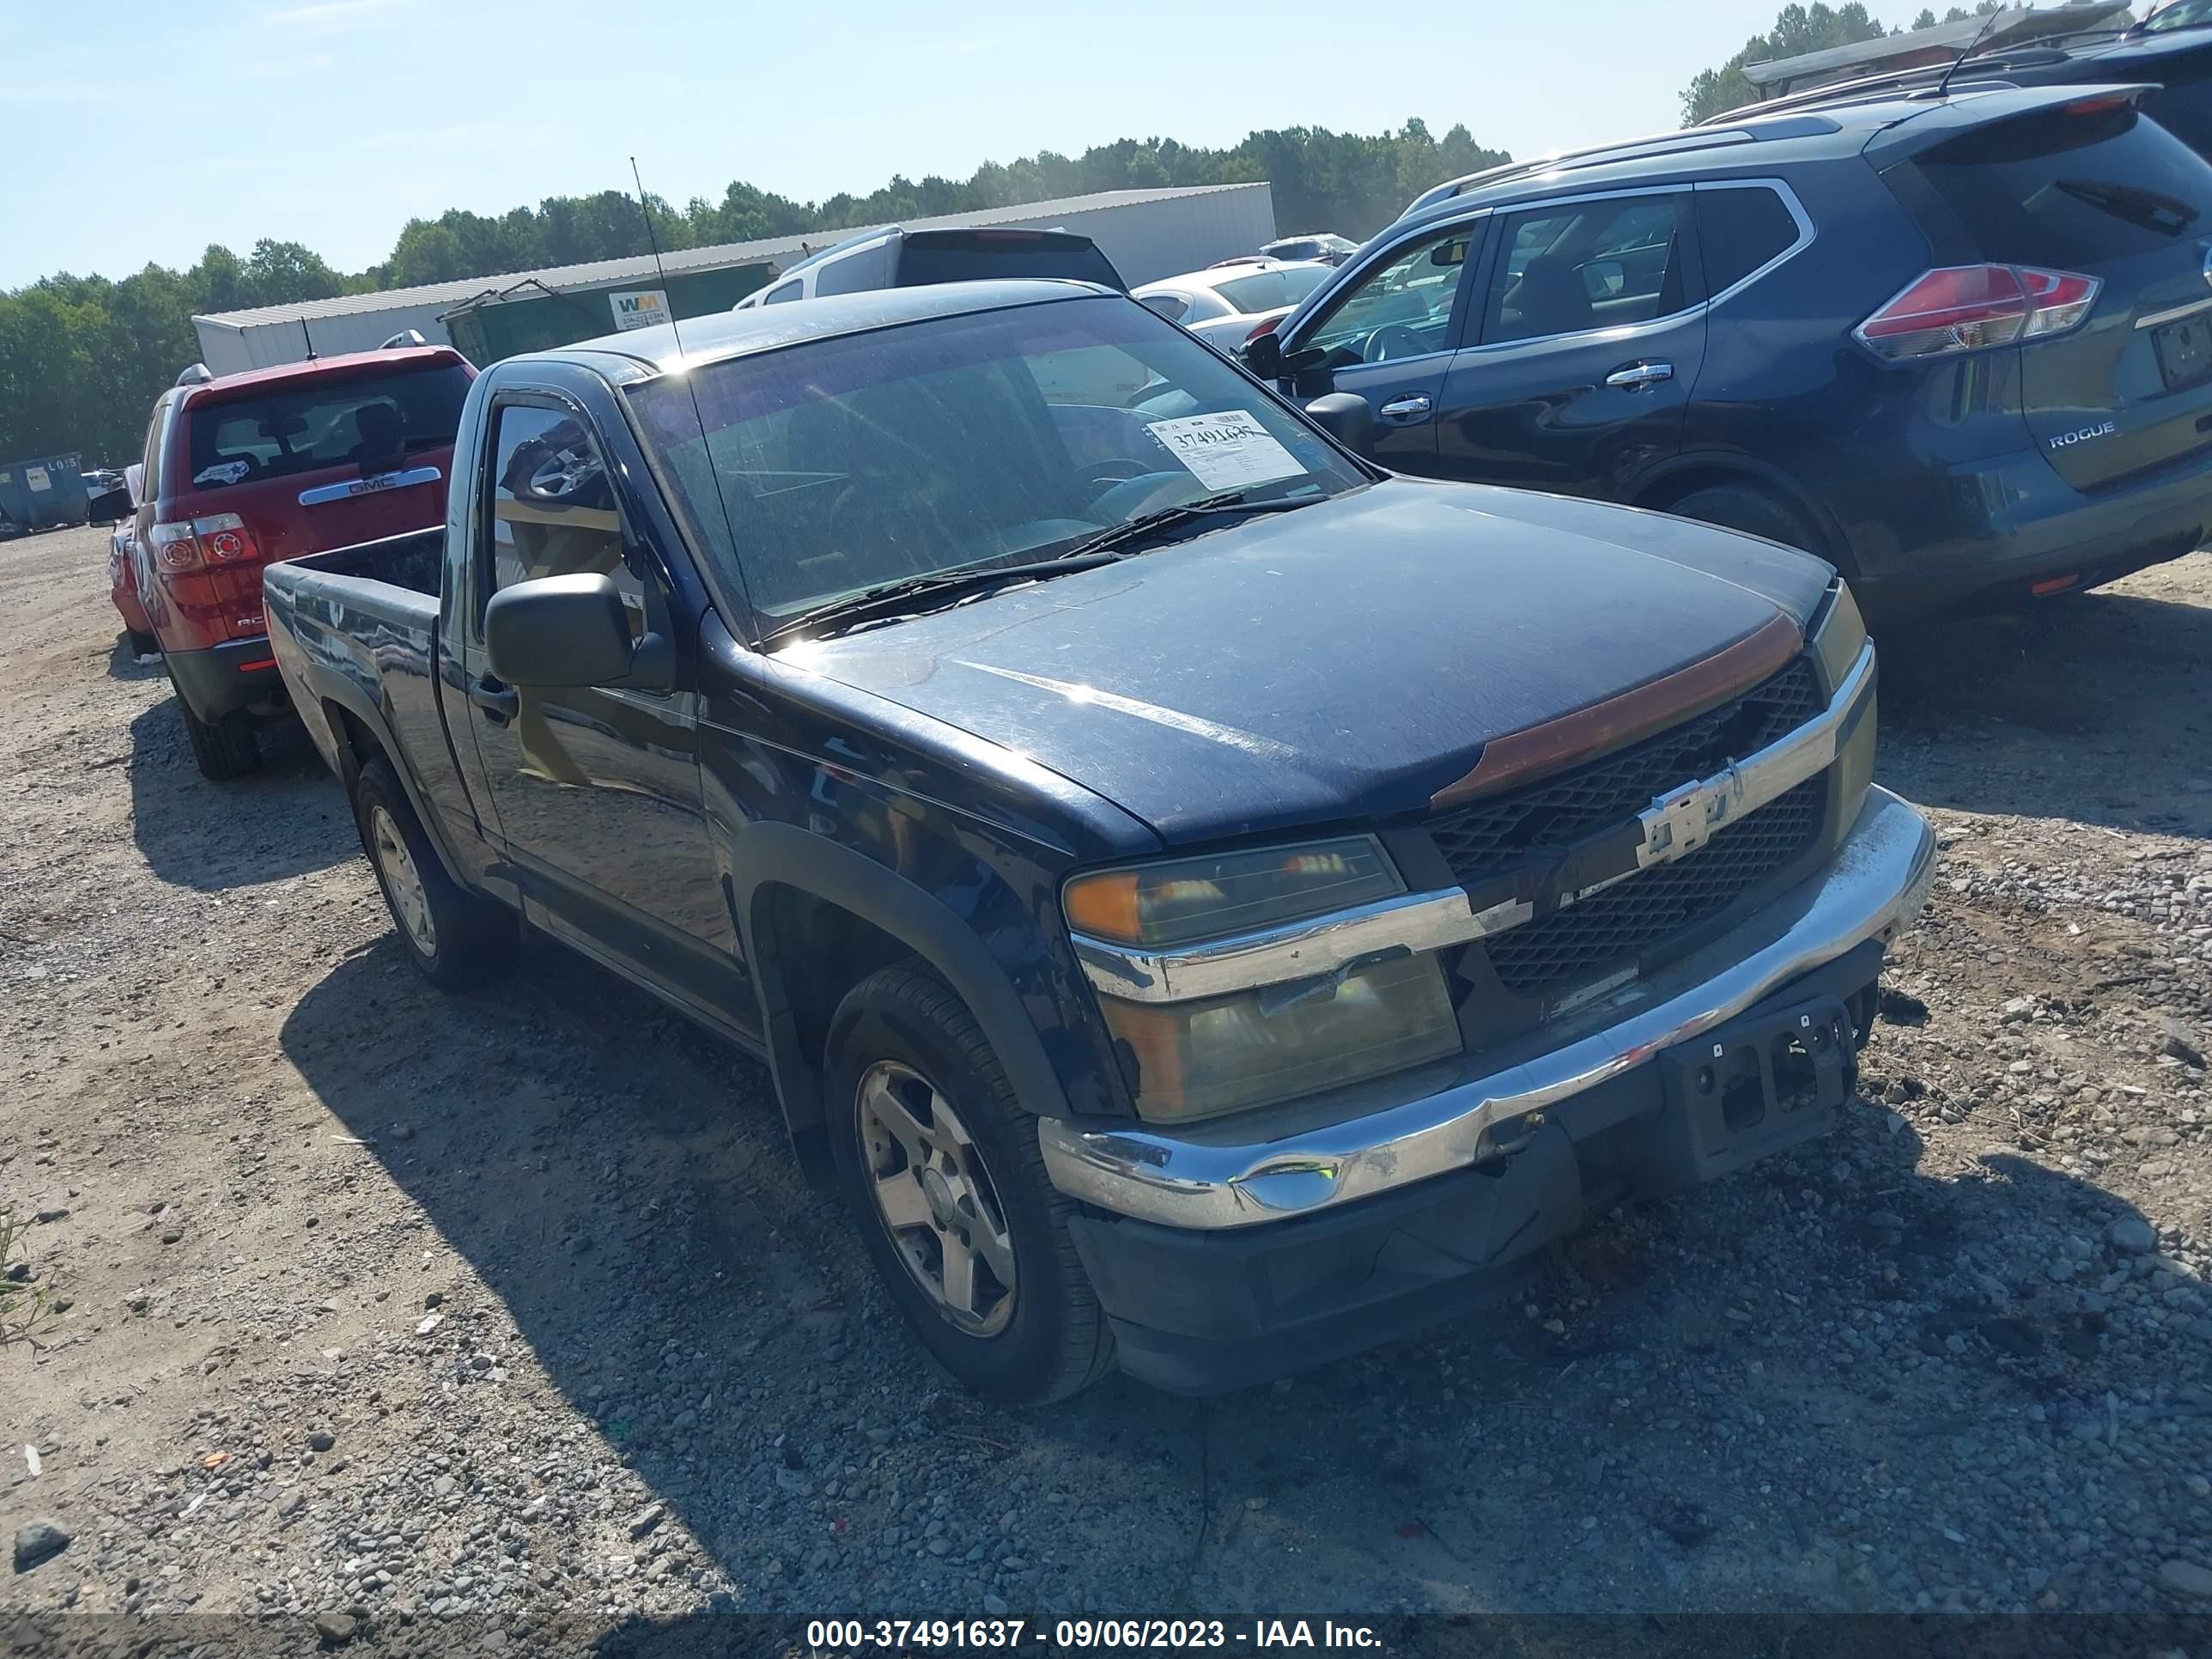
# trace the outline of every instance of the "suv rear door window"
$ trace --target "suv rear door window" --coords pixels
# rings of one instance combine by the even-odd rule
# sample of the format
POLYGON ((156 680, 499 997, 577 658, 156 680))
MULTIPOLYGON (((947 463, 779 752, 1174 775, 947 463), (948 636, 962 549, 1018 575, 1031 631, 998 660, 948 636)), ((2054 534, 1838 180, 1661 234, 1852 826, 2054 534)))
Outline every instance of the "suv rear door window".
POLYGON ((1708 293, 1718 295, 1793 246, 1800 235, 1797 222, 1776 191, 1765 185, 1700 187, 1695 191, 1699 248, 1708 293))
POLYGON ((2088 270, 2212 232, 2212 174, 2200 158, 2160 126, 2125 106, 2085 112, 2069 110, 1990 124, 1930 149, 1917 158, 1917 167, 1989 260, 2088 270))
POLYGON ((1691 193, 1676 191, 1650 197, 1609 198, 1555 204, 1513 216, 1505 222, 1502 251, 1492 279, 1482 338, 1485 344, 1567 334, 1644 322, 1685 308, 1686 287, 1683 270, 1683 223, 1691 193))
POLYGON ((434 362, 415 368, 337 380, 319 380, 289 388, 277 386, 212 400, 197 399, 188 406, 190 486, 198 490, 305 473, 352 464, 368 469, 397 463, 410 453, 453 444, 470 380, 465 369, 457 362, 434 362))

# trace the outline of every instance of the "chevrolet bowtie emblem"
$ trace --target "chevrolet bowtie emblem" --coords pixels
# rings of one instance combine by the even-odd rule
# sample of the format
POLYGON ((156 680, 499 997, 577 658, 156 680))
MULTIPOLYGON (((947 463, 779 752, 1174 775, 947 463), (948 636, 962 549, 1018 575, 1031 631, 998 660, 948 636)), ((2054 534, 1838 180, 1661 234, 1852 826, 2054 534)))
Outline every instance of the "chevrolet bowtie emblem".
POLYGON ((1638 861, 1644 866, 1674 861, 1704 846, 1716 831, 1735 819, 1746 793, 1740 770, 1734 763, 1711 778, 1687 783, 1656 799, 1639 817, 1645 840, 1638 861))

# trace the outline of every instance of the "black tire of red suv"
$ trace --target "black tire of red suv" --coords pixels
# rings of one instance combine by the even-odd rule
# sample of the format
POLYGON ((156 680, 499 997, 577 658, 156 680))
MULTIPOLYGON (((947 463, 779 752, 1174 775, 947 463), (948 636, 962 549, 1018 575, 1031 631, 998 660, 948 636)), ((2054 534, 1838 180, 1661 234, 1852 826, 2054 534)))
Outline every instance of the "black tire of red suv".
POLYGON ((881 969, 847 994, 830 1024, 825 1055, 827 1122, 840 1182, 881 1280, 926 1350, 960 1382, 980 1394, 1009 1403, 1040 1404, 1063 1399, 1099 1382, 1115 1368, 1113 1337, 1066 1225, 1071 1203, 1049 1183, 1032 1116, 1022 1109, 986 1035, 960 997, 918 962, 881 969), (863 1107, 862 1085, 890 1077, 934 1118, 940 1141, 963 1149, 950 1161, 933 1147, 931 1166, 939 1169, 933 1217, 909 1217, 902 1245, 875 1189, 883 1175, 882 1152, 897 1168, 890 1181, 921 1176, 911 1157, 869 1127, 885 1109, 863 1107), (1013 1280, 1005 1287, 1010 1307, 1000 1328, 983 1333, 962 1328, 942 1291, 944 1255, 981 1224, 1010 1244, 1013 1280), (936 1249, 940 1286, 931 1289, 928 1255, 936 1249))
POLYGON ((204 722, 194 714, 171 672, 170 678, 191 751, 201 774, 210 781, 227 781, 258 769, 260 759, 254 731, 243 714, 231 714, 215 723, 204 722))
POLYGON ((1753 485, 1723 483, 1694 490, 1669 505, 1666 510, 1672 514, 1755 536, 1820 556, 1816 540, 1786 503, 1753 485))
POLYGON ((161 649, 157 638, 150 633, 132 629, 125 629, 125 638, 129 647, 135 658, 160 654, 161 649))
POLYGON ((444 990, 465 990, 479 986, 506 969, 515 952, 519 933, 515 913, 494 900, 460 887, 447 872, 388 763, 379 757, 363 765, 353 794, 357 827, 402 947, 424 976, 444 990))

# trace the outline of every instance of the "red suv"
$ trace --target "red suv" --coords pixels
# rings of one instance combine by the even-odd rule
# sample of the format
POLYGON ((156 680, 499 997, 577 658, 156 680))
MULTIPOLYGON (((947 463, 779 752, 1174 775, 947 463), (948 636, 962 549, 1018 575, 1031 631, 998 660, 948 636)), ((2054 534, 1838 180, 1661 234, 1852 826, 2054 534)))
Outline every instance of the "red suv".
POLYGON ((149 430, 127 580, 164 658, 199 769, 211 780, 234 777, 257 766, 256 726, 292 712, 265 639, 261 571, 269 562, 434 526, 443 522, 458 417, 476 371, 452 348, 411 347, 336 356, 217 378, 194 370, 156 401, 149 430))

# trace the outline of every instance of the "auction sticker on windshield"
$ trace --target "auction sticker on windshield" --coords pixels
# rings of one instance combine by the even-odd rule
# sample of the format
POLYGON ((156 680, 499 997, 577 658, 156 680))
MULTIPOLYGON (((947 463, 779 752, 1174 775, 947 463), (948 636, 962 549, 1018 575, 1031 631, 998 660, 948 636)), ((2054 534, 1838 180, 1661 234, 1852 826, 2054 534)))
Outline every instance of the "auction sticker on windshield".
POLYGON ((1231 411, 1147 422, 1147 429, 1209 489, 1236 489, 1304 474, 1306 469, 1249 412, 1231 411))

